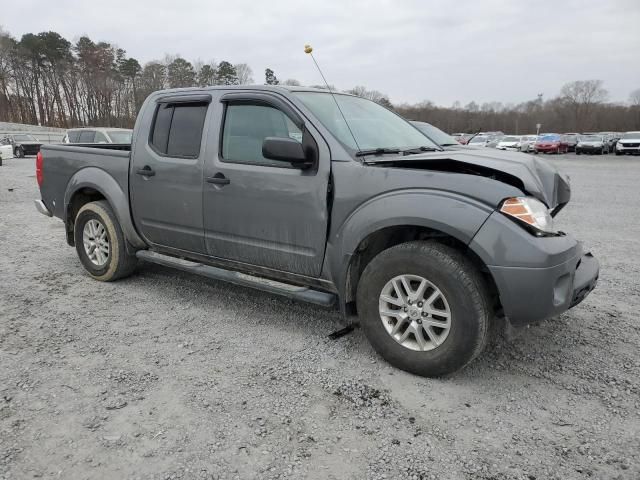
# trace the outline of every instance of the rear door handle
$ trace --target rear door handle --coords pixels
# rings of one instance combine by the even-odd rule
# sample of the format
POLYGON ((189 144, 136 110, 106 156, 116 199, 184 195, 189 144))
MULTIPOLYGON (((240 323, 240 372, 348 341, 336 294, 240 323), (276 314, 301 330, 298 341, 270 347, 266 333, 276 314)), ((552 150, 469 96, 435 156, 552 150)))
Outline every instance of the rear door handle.
POLYGON ((226 178, 223 174, 219 173, 218 172, 215 176, 206 178, 206 182, 209 183, 220 185, 226 185, 230 183, 230 179, 226 178))
POLYGON ((155 175, 156 173, 150 166, 146 165, 145 167, 138 169, 137 168, 136 174, 145 176, 150 177, 155 175))

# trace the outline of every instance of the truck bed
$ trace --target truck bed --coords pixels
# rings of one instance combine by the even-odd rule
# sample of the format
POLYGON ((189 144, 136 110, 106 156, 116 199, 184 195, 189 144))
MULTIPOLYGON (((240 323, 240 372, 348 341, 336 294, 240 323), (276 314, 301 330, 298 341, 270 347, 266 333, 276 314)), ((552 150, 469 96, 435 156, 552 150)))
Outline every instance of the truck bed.
POLYGON ((65 197, 71 182, 75 185, 86 181, 86 188, 94 188, 100 191, 105 188, 116 188, 122 191, 124 199, 128 200, 129 182, 128 177, 131 145, 115 144, 86 144, 80 145, 64 144, 44 145, 40 149, 43 159, 43 183, 41 187, 42 200, 53 215, 59 218, 64 218, 64 205, 70 200, 65 197), (105 178, 109 177, 118 185, 110 185, 104 184, 94 185, 96 170, 102 170, 105 178), (94 175, 85 175, 92 171, 94 175))

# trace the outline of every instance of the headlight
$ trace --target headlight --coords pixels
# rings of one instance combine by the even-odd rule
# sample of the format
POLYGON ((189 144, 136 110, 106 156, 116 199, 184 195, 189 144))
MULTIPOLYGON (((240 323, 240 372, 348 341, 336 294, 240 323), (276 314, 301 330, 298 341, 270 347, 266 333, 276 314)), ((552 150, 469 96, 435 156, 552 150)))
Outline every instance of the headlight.
POLYGON ((534 233, 539 234, 553 234, 557 233, 554 228, 553 221, 549 210, 544 203, 532 197, 513 197, 505 200, 500 207, 500 211, 506 215, 511 217, 534 229, 534 233))

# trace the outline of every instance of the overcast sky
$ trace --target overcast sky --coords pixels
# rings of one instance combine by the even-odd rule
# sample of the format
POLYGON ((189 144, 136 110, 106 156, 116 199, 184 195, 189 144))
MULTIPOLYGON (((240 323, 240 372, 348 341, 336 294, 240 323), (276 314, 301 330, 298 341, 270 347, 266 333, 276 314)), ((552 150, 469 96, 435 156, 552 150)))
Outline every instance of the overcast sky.
POLYGON ((613 101, 626 101, 631 91, 640 87, 640 0, 456 0, 321 0, 313 2, 298 0, 108 0, 103 2, 88 0, 19 0, 2 9, 0 24, 18 39, 23 33, 55 30, 73 42, 81 35, 118 45, 142 63, 176 53, 190 60, 227 60, 233 63, 247 63, 252 67, 256 83, 264 83, 264 69, 270 66, 281 80, 294 77, 306 85, 322 82, 309 57, 303 53, 304 43, 310 43, 328 81, 341 90, 360 85, 386 93, 394 103, 428 100, 448 106, 457 100, 463 103, 495 101, 506 103, 531 99, 541 92, 547 99, 556 95, 563 84, 572 80, 603 79, 613 101))

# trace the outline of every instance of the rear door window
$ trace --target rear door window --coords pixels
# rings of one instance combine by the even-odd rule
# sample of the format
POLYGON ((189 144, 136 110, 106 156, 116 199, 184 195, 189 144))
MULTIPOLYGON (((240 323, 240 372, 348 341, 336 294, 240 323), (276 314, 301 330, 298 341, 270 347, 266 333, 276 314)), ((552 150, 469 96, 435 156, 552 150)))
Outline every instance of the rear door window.
POLYGON ((94 143, 95 135, 95 131, 89 130, 81 130, 79 138, 78 143, 94 143))
POLYGON ((150 141, 151 145, 156 152, 166 156, 182 158, 195 158, 199 156, 203 130, 208 104, 204 103, 186 103, 184 104, 160 104, 157 109, 150 141))
POLYGON ((69 143, 79 143, 80 131, 76 130, 77 131, 69 131, 67 134, 68 139, 69 143))
POLYGON ((98 131, 95 133, 95 137, 94 142, 97 143, 108 143, 108 140, 106 136, 101 132, 98 131))

